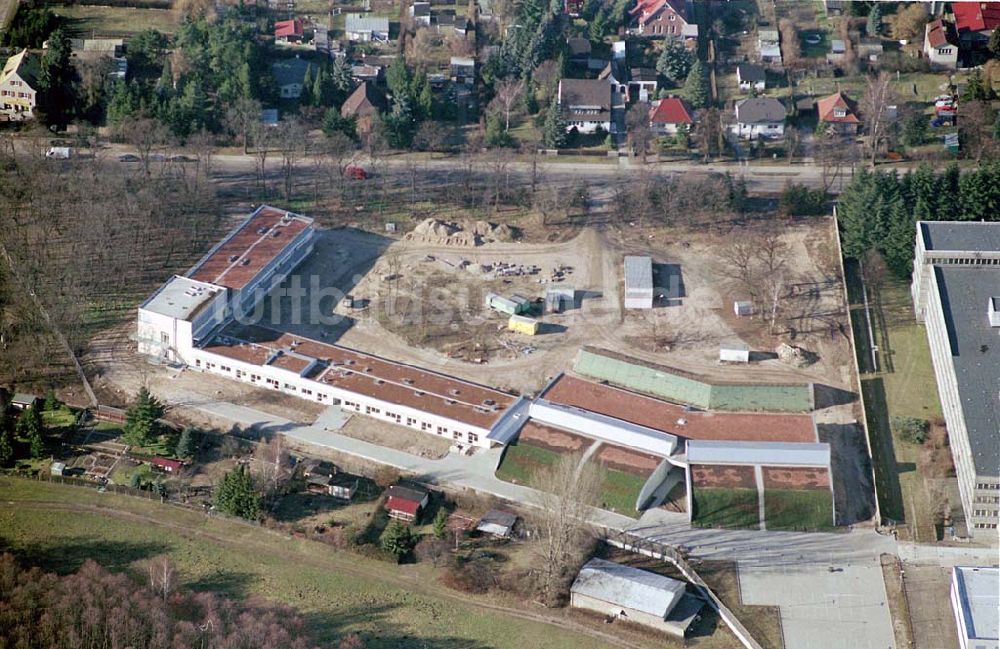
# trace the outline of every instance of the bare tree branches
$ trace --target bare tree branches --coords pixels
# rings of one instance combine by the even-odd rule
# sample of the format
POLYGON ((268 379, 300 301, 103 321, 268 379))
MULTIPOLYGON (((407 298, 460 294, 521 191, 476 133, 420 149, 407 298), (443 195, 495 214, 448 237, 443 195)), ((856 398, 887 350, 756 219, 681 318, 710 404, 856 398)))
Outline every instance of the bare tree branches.
POLYGON ((536 474, 535 486, 539 491, 539 505, 542 511, 538 521, 539 533, 536 549, 539 556, 539 595, 543 603, 550 606, 558 603, 564 595, 566 586, 576 567, 585 557, 584 541, 588 535, 586 521, 597 501, 602 479, 597 466, 590 462, 580 465, 581 456, 576 454, 564 454, 552 467, 536 474))
POLYGON ((523 79, 508 77, 498 82, 495 86, 495 95, 489 106, 489 110, 504 117, 505 132, 509 131, 511 116, 519 111, 524 94, 525 84, 523 79))
POLYGON ((890 74, 886 71, 882 71, 876 76, 869 76, 860 106, 862 119, 867 131, 866 143, 871 165, 874 166, 881 145, 887 138, 890 126, 889 113, 889 106, 895 105, 897 101, 890 74))

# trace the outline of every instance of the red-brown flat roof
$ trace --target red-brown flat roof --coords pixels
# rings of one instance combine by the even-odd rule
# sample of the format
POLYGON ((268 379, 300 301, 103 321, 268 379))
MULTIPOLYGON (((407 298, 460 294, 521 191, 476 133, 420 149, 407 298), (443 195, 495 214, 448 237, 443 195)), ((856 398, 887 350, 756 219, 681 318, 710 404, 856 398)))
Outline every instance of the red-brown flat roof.
MULTIPOLYGON (((252 340, 241 339, 225 332, 213 341, 204 351, 262 366, 277 351, 294 351, 295 355, 318 359, 328 366, 319 372, 311 380, 389 403, 402 405, 488 430, 517 399, 512 395, 460 379, 378 357, 370 354, 293 335, 255 327, 252 340)), ((284 354, 279 359, 300 360, 284 354)))
POLYGON ((789 414, 745 413, 686 411, 683 406, 648 397, 612 386, 587 381, 575 376, 563 374, 543 393, 542 398, 552 402, 576 407, 688 439, 740 441, 817 442, 817 434, 811 415, 789 414), (677 424, 682 418, 686 424, 677 424))
POLYGON ((248 218, 190 271, 187 276, 193 279, 227 287, 236 290, 243 288, 272 260, 283 252, 292 241, 312 224, 311 219, 273 208, 264 206, 248 218))

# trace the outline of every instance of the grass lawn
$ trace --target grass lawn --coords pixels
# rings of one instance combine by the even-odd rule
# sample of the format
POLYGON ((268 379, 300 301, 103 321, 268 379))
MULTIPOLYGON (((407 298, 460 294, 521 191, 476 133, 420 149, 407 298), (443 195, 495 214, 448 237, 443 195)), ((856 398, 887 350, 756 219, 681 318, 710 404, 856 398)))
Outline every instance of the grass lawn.
POLYGON ((519 649, 525 647, 583 649, 609 646, 596 637, 507 613, 485 598, 449 591, 437 583, 435 570, 425 565, 397 567, 308 541, 233 522, 208 518, 200 513, 88 489, 0 477, 0 547, 46 569, 64 572, 76 569, 90 557, 114 570, 131 570, 144 558, 166 553, 176 562, 183 585, 198 590, 212 590, 238 598, 259 596, 291 605, 304 616, 323 646, 330 646, 346 633, 359 632, 369 648, 484 647, 519 649))
POLYGON ((825 30, 804 30, 799 33, 799 37, 801 45, 801 53, 804 58, 824 58, 830 49, 830 41, 828 32, 825 30), (807 38, 816 36, 820 37, 819 42, 814 44, 807 42, 807 38))
POLYGON ((178 25, 178 16, 174 11, 162 9, 117 7, 88 5, 57 5, 52 7, 54 12, 68 19, 68 28, 74 36, 84 37, 101 36, 120 36, 140 33, 147 29, 155 29, 165 33, 173 33, 178 25))
POLYGON ((518 443, 507 447, 502 461, 495 475, 500 479, 509 482, 528 485, 532 484, 534 472, 541 468, 552 466, 561 458, 558 453, 545 448, 523 443, 518 443))
POLYGON ((42 418, 44 426, 54 432, 56 429, 67 428, 74 424, 76 415, 74 411, 67 406, 63 405, 59 409, 52 411, 42 411, 42 418))
POLYGON ((801 490, 765 489, 764 497, 765 509, 765 521, 768 530, 827 530, 833 527, 832 493, 825 490, 801 490))
POLYGON ((759 527, 758 500, 756 489, 736 488, 729 489, 713 488, 693 488, 694 513, 693 522, 696 526, 707 527, 754 528, 759 527))
POLYGON ((598 506, 606 510, 636 518, 640 515, 635 508, 636 502, 640 492, 647 479, 646 477, 607 467, 601 467, 600 470, 603 477, 603 482, 599 497, 598 506))

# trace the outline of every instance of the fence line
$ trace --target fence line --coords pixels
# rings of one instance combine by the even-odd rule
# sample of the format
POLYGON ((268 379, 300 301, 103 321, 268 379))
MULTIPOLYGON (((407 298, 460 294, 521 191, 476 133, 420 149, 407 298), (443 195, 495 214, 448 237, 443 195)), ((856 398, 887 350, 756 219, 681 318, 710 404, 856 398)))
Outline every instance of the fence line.
POLYGON ((882 520, 878 484, 875 473, 875 460, 871 437, 872 433, 869 422, 861 380, 861 374, 857 351, 857 343, 854 335, 853 318, 851 311, 851 305, 843 253, 839 233, 839 223, 836 203, 833 209, 833 217, 832 224, 837 256, 840 261, 840 277, 843 289, 843 297, 848 317, 848 334, 852 349, 851 355, 855 374, 861 413, 861 420, 859 424, 863 426, 865 441, 870 460, 871 470, 870 475, 875 503, 875 524, 880 527, 882 520))
POLYGON ((604 528, 605 533, 604 540, 609 545, 644 556, 667 561, 676 567, 688 581, 695 585, 709 604, 719 615, 744 647, 748 649, 764 649, 729 608, 724 604, 680 553, 673 547, 625 532, 616 531, 604 528))

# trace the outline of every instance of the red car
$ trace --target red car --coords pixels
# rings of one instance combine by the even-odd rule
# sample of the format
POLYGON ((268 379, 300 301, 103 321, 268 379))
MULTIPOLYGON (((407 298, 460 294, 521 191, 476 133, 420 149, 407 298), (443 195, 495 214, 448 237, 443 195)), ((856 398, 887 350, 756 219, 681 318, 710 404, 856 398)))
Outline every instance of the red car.
POLYGON ((344 176, 350 179, 357 180, 367 180, 368 175, 365 169, 361 167, 353 165, 345 167, 344 176))

